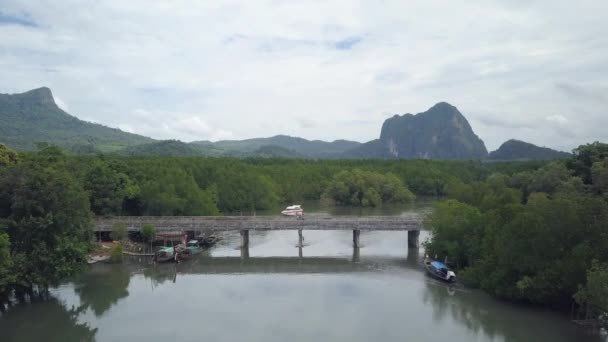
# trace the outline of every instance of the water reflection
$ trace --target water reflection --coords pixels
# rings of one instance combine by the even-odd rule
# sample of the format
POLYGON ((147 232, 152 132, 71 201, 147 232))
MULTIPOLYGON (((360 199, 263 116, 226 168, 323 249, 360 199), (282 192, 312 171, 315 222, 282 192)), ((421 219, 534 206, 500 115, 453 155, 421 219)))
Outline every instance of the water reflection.
POLYGON ((0 338, 4 341, 55 341, 59 342, 76 341, 95 341, 95 337, 97 332, 97 328, 91 328, 88 323, 83 323, 79 322, 79 317, 85 308, 82 307, 78 308, 74 307, 68 308, 57 298, 49 293, 32 296, 29 301, 11 305, 6 312, 0 315, 0 338))
MULTIPOLYGON (((580 341, 582 336, 582 329, 567 321, 566 317, 558 313, 546 311, 538 308, 523 306, 499 301, 476 291, 467 291, 460 288, 438 283, 433 280, 427 282, 423 296, 423 302, 433 309, 433 321, 439 325, 446 321, 455 321, 474 333, 477 338, 483 340, 523 341, 580 341)), ((593 335, 586 335, 584 341, 605 341, 601 336, 593 335)))
POLYGON ((100 316, 107 311, 110 307, 121 299, 129 296, 128 288, 131 276, 128 270, 121 265, 101 264, 78 277, 74 281, 74 289, 80 299, 82 308, 90 308, 96 316, 100 316))
POLYGON ((151 279, 151 284, 153 289, 156 287, 165 283, 176 283, 177 279, 177 267, 178 265, 170 263, 171 264, 158 264, 150 265, 143 270, 143 276, 147 279, 151 279))

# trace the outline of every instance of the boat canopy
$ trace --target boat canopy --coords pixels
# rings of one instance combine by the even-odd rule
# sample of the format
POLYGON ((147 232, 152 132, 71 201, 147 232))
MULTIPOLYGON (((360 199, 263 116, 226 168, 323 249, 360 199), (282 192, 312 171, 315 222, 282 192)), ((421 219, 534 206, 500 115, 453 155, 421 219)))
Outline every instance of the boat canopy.
POLYGON ((198 244, 199 243, 198 240, 192 240, 188 241, 188 244, 198 244))
POLYGON ((444 269, 448 270, 448 268, 444 263, 437 261, 433 261, 432 260, 431 265, 438 269, 444 269))
POLYGON ((174 252, 174 248, 172 247, 163 247, 159 249, 159 252, 163 252, 172 253, 174 252))

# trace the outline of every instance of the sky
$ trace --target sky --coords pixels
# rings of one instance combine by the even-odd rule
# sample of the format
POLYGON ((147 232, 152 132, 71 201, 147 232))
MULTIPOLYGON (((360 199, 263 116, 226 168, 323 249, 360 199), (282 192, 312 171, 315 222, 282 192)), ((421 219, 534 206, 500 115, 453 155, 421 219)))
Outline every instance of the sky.
POLYGON ((608 1, 529 1, 517 0, 495 1, 381 1, 190 1, 108 0, 100 1, 52 0, 44 1, 0 0, 0 93, 17 93, 43 86, 50 87, 59 106, 71 114, 85 120, 160 139, 201 140, 240 139, 284 134, 322 140, 348 139, 363 142, 378 138, 383 121, 394 114, 421 113, 442 100, 459 108, 491 151, 510 138, 567 151, 583 143, 608 140, 608 1))

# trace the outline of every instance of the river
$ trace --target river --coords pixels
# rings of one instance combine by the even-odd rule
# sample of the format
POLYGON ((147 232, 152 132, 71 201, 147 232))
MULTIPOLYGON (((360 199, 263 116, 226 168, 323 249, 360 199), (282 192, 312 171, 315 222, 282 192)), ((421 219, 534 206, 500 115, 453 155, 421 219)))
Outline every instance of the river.
MULTIPOLYGON (((539 309, 504 303, 480 292, 459 286, 451 287, 427 277, 419 264, 424 250, 407 250, 407 232, 361 232, 361 249, 352 249, 352 233, 343 231, 304 231, 305 248, 297 248, 297 233, 293 231, 251 232, 248 258, 239 249, 240 235, 230 232, 214 247, 197 258, 177 264, 153 265, 148 259, 128 258, 120 265, 96 264, 83 274, 50 291, 50 296, 27 304, 16 305, 0 316, 0 340, 5 341, 275 341, 527 341, 606 341, 606 339, 586 332, 569 321, 566 315, 539 309)), ((429 238, 423 231, 421 239, 429 238)), ((424 205, 413 208, 424 210, 424 205)))

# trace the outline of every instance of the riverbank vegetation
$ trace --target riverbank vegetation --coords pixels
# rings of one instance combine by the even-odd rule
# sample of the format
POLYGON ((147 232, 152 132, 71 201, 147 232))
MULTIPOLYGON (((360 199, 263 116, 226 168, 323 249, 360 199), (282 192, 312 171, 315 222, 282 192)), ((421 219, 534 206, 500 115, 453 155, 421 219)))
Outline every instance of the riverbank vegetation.
POLYGON ((432 238, 426 247, 431 256, 447 257, 461 270, 460 275, 466 282, 501 298, 545 305, 568 307, 574 299, 607 309, 606 298, 608 294, 608 261, 608 144, 594 143, 578 147, 570 160, 550 163, 536 170, 528 170, 511 174, 496 173, 480 181, 451 183, 446 190, 449 200, 439 202, 426 223, 432 230, 432 238))
MULTIPOLYGON (((494 203, 513 202, 539 198, 539 210, 543 209, 542 198, 535 194, 536 188, 567 189, 588 188, 584 181, 562 181, 564 167, 540 162, 487 163, 468 161, 394 160, 338 160, 252 159, 173 157, 69 156, 52 146, 41 146, 37 153, 16 153, 4 148, 0 149, 0 278, 0 293, 49 286, 79 270, 92 247, 92 218, 97 215, 217 215, 266 209, 303 200, 333 199, 338 205, 361 206, 378 206, 387 203, 401 203, 411 200, 414 195, 452 196, 471 209, 471 220, 479 220, 494 203), (549 172, 549 182, 538 175, 549 172)), ((476 262, 479 253, 471 255, 468 249, 476 240, 457 247, 448 246, 449 252, 463 255, 461 263, 476 262)), ((594 195, 584 194, 597 201, 602 183, 595 182, 594 195)), ((598 180, 603 171, 596 166, 589 174, 598 180)), ((123 232, 117 229, 112 233, 120 239, 123 232)), ((446 235, 451 234, 446 220, 446 235)))

